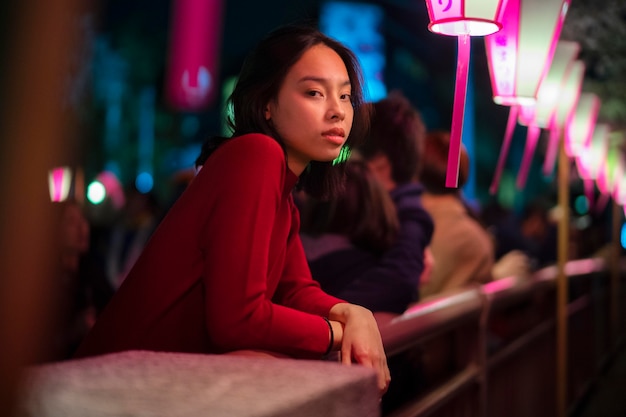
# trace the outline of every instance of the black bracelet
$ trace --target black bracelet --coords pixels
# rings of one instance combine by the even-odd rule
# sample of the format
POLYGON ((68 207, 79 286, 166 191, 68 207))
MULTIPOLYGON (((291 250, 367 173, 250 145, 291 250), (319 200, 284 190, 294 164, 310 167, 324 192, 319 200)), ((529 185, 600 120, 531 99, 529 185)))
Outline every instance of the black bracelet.
POLYGON ((323 318, 326 322, 328 325, 330 332, 330 339, 329 344, 325 353, 324 352, 324 356, 328 355, 331 352, 334 345, 334 332, 331 324, 328 318, 324 317, 323 318))

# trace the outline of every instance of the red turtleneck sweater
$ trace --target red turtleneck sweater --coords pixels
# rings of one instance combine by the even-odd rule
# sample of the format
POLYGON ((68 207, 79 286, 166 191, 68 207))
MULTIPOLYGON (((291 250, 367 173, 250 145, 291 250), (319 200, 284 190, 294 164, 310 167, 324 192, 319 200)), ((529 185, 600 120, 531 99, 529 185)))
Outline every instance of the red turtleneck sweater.
POLYGON ((134 349, 165 351, 219 353, 242 349, 268 350, 302 358, 318 357, 325 352, 329 341, 329 329, 322 316, 326 316, 332 306, 342 301, 324 293, 312 278, 299 237, 299 215, 290 192, 299 178, 288 169, 283 150, 274 139, 260 134, 249 134, 229 140, 212 154, 156 230, 133 268, 75 354, 80 357, 134 349))

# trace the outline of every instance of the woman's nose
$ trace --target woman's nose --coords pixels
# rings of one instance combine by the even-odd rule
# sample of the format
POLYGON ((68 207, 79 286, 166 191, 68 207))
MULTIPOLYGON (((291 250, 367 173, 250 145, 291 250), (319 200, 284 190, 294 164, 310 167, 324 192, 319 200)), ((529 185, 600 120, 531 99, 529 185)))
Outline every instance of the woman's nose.
POLYGON ((327 114, 329 119, 335 119, 344 120, 345 118, 345 110, 343 109, 341 101, 338 99, 331 99, 329 102, 329 106, 327 114))

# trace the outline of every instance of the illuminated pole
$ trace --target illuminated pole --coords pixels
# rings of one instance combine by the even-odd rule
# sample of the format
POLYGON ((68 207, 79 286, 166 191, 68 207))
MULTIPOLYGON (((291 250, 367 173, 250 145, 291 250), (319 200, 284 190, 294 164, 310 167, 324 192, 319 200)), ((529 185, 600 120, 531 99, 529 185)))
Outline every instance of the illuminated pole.
POLYGON ((569 207, 569 190, 570 160, 565 151, 565 142, 563 136, 560 141, 558 167, 558 197, 559 211, 557 251, 557 367, 557 417, 566 417, 567 403, 567 380, 568 374, 567 369, 568 351, 567 347, 568 327, 567 307, 568 303, 568 279, 565 272, 565 266, 568 260, 569 238, 569 222, 570 218, 569 207))
POLYGON ((613 200, 612 221, 612 231, 611 260, 610 275, 611 279, 610 283, 611 299, 611 340, 612 348, 615 348, 619 338, 619 316, 620 270, 621 233, 623 214, 623 210, 615 200, 613 200))
POLYGON ((458 1, 426 0, 430 21, 428 27, 431 32, 449 36, 457 36, 458 40, 457 63, 454 100, 446 176, 446 187, 454 188, 458 186, 459 164, 468 76, 471 47, 471 36, 486 36, 497 32, 503 27, 499 20, 502 16, 501 11, 507 1, 520 1, 518 0, 462 0, 458 1))

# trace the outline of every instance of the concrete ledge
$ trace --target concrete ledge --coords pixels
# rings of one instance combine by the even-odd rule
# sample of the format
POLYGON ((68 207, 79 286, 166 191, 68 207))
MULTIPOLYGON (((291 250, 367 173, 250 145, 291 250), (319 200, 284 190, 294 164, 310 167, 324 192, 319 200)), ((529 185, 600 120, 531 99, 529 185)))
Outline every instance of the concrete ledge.
POLYGON ((109 417, 114 416, 161 417, 197 417, 201 416, 222 417, 284 417, 336 417, 380 417, 378 393, 374 371, 360 366, 347 367, 334 362, 256 357, 130 351, 84 359, 36 366, 25 370, 19 417, 109 417))

